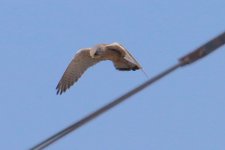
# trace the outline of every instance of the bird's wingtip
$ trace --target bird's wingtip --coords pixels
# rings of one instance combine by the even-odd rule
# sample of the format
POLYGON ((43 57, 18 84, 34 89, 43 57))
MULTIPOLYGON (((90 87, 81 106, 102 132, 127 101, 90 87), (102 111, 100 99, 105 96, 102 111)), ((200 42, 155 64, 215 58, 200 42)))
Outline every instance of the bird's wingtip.
POLYGON ((63 95, 61 94, 65 91, 63 91, 59 89, 58 89, 56 93, 56 95, 63 95))
POLYGON ((57 92, 56 90, 56 95, 61 95, 63 91, 62 90, 61 88, 60 90, 60 85, 59 83, 56 87, 57 92))

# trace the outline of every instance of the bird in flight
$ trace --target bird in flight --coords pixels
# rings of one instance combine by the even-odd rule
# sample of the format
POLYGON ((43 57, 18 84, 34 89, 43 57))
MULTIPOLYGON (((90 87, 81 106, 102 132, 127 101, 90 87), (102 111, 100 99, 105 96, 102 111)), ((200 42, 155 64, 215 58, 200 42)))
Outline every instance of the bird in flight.
POLYGON ((95 46, 92 48, 85 48, 81 49, 77 52, 65 71, 58 84, 56 88, 58 94, 62 95, 61 94, 71 87, 82 75, 88 68, 92 66, 101 61, 108 60, 112 61, 116 69, 120 71, 128 71, 133 70, 133 71, 141 69, 143 70, 141 66, 137 61, 128 51, 125 47, 118 43, 114 43, 110 44, 99 44, 95 46))

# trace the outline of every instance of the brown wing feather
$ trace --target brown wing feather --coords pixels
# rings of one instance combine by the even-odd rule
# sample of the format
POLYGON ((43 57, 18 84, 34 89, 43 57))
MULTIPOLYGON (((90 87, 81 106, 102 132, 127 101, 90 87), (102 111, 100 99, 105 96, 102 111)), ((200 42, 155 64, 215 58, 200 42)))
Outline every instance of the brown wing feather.
POLYGON ((122 57, 119 61, 115 61, 113 62, 116 69, 120 71, 128 71, 133 70, 134 71, 140 69, 138 66, 128 61, 123 58, 122 57))
POLYGON ((120 44, 115 42, 116 43, 114 43, 107 45, 107 48, 116 50, 116 51, 120 52, 121 56, 126 60, 131 63, 132 63, 137 66, 138 66, 139 70, 140 69, 142 68, 140 64, 138 62, 131 54, 124 46, 120 44))
POLYGON ((122 56, 120 57, 125 57, 126 53, 121 47, 120 45, 116 43, 112 43, 112 44, 105 45, 106 49, 111 50, 113 50, 117 52, 122 56))
POLYGON ((120 48, 123 49, 125 53, 126 53, 124 58, 128 61, 129 61, 134 64, 138 66, 140 70, 142 68, 140 64, 138 62, 133 56, 122 44, 116 43, 117 44, 122 47, 120 48))
POLYGON ((118 43, 113 43, 111 44, 110 44, 106 46, 108 49, 112 49, 120 53, 121 55, 121 59, 119 61, 115 61, 114 64, 115 68, 122 71, 137 70, 142 68, 140 64, 137 61, 129 52, 125 47, 118 43))
POLYGON ((78 51, 78 52, 68 66, 63 75, 56 88, 57 90, 57 94, 61 94, 71 87, 82 75, 87 69, 95 64, 101 60, 99 60, 91 58, 90 54, 90 50, 92 49, 82 49, 78 51))

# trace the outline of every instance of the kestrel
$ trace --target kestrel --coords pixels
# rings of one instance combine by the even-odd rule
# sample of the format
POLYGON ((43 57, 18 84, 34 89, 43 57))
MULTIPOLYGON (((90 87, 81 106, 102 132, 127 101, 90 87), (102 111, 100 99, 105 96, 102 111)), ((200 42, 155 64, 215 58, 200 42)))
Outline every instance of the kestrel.
POLYGON ((120 44, 118 43, 113 43, 111 44, 99 44, 95 46, 92 48, 85 48, 81 49, 77 52, 65 71, 56 88, 57 90, 57 94, 61 94, 71 87, 82 75, 88 68, 92 66, 101 61, 108 60, 112 61, 116 69, 122 71, 128 71, 133 70, 133 71, 137 70, 142 69, 141 65, 137 62, 135 58, 129 53, 127 49, 120 44))

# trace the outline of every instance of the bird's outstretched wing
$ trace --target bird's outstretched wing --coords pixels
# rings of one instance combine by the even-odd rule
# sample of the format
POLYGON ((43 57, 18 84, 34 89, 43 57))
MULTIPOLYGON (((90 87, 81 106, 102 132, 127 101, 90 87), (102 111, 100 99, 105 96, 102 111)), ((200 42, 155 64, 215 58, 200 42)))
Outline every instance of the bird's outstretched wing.
POLYGON ((145 72, 143 68, 139 63, 133 56, 122 44, 115 42, 106 46, 110 49, 113 49, 118 51, 122 54, 120 55, 125 59, 118 62, 114 63, 114 64, 116 68, 117 69, 122 71, 123 70, 129 70, 127 71, 132 70, 134 70, 141 69, 143 73, 144 73, 147 78, 148 76, 146 72, 145 72))
POLYGON ((115 42, 116 43, 114 43, 107 45, 108 50, 109 49, 113 49, 118 51, 119 52, 120 52, 122 57, 129 62, 135 64, 133 65, 137 65, 140 69, 142 68, 140 64, 138 62, 129 52, 124 46, 120 44, 115 42))
POLYGON ((134 71, 140 69, 138 66, 128 61, 123 58, 123 59, 118 60, 120 61, 113 61, 113 63, 116 69, 120 71, 128 71, 133 70, 134 71))
POLYGON ((80 49, 76 54, 73 59, 68 66, 58 84, 56 88, 57 90, 57 94, 61 94, 71 87, 82 75, 87 69, 95 64, 101 60, 91 58, 90 53, 91 48, 87 48, 85 49, 80 49))

